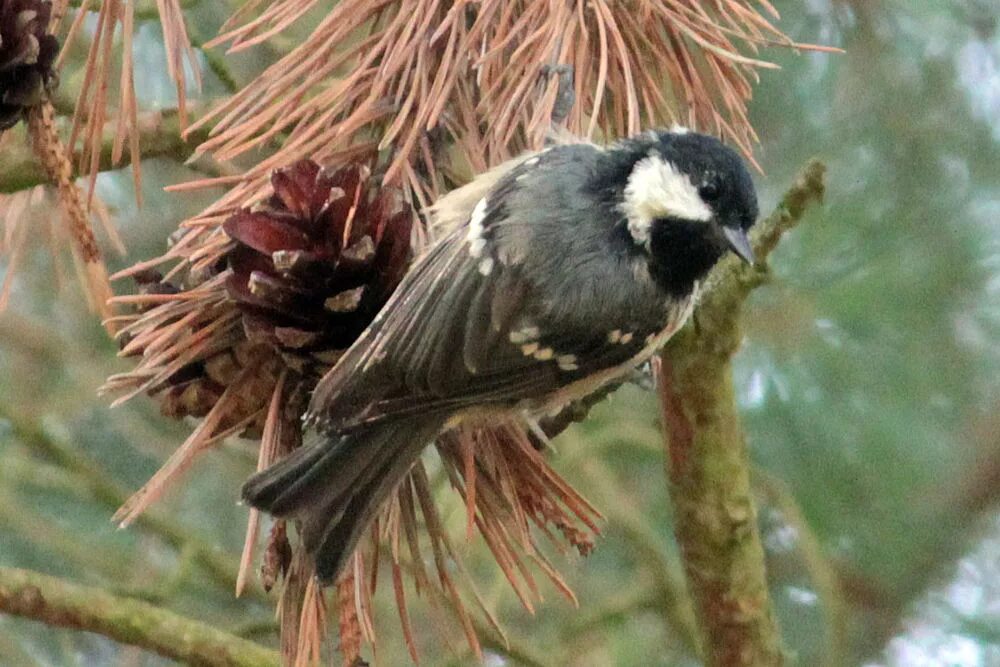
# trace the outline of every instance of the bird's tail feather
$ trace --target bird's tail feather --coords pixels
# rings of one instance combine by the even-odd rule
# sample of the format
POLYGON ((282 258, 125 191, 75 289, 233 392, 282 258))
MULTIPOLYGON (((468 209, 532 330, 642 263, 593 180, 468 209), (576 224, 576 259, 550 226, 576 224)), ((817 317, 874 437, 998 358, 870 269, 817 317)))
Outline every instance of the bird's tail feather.
POLYGON ((405 477, 423 449, 441 428, 442 419, 427 416, 419 419, 388 423, 344 435, 326 436, 323 440, 301 447, 271 467, 252 476, 243 486, 242 496, 248 504, 277 516, 298 519, 304 545, 314 559, 317 575, 326 582, 337 577, 363 534, 384 502, 405 477))

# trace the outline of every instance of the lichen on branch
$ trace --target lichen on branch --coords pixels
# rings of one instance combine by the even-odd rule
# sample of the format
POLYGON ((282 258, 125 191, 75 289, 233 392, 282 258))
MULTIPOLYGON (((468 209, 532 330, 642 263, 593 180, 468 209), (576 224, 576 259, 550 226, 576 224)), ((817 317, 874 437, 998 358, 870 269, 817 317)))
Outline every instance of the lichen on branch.
POLYGON ((767 276, 766 260, 784 234, 799 222, 809 204, 822 199, 825 167, 817 161, 810 162, 771 215, 758 224, 752 237, 757 264, 751 268, 730 257, 713 271, 695 314, 695 322, 676 336, 658 361, 657 371, 665 440, 669 489, 674 509, 674 528, 701 631, 703 659, 710 666, 767 666, 784 664, 782 642, 768 594, 763 551, 751 494, 750 467, 746 442, 735 403, 731 359, 742 341, 741 318, 743 301, 767 276))
POLYGON ((279 664, 279 655, 275 652, 197 621, 189 619, 138 600, 112 595, 101 589, 83 586, 39 573, 13 568, 0 568, 0 611, 36 620, 54 626, 95 632, 125 644, 134 645, 187 664, 209 667, 273 667, 279 664))

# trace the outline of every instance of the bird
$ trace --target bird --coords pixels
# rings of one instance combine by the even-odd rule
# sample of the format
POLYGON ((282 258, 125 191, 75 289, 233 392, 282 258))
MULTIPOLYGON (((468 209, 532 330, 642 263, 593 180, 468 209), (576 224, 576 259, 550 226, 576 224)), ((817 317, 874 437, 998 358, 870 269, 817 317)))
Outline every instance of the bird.
POLYGON ((244 502, 276 517, 295 520, 319 581, 329 584, 339 576, 368 526, 426 448, 440 434, 459 425, 488 425, 505 418, 539 418, 622 378, 650 359, 688 320, 708 271, 730 251, 748 263, 754 262, 748 232, 759 214, 754 184, 741 155, 714 137, 677 127, 650 131, 603 146, 584 141, 567 141, 511 160, 440 198, 428 213, 440 236, 415 262, 383 309, 315 388, 304 420, 309 434, 303 446, 249 479, 241 489, 244 502))

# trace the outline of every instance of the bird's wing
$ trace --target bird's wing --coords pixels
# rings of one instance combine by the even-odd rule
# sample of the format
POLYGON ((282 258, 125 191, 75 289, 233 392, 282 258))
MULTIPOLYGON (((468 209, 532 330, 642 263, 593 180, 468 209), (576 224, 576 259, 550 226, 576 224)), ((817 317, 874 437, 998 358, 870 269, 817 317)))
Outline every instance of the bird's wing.
MULTIPOLYGON (((485 196, 503 179, 526 162, 541 155, 544 151, 534 151, 524 153, 506 161, 478 175, 470 182, 447 193, 434 202, 427 211, 431 226, 435 233, 442 237, 468 222, 469 217, 475 205, 485 196)), ((553 146, 580 145, 597 148, 595 144, 588 140, 563 130, 556 129, 549 138, 553 146)))
POLYGON ((642 351, 652 331, 624 331, 608 321, 609 331, 545 331, 544 314, 537 312, 531 286, 515 267, 506 267, 495 260, 488 276, 478 270, 485 258, 471 256, 460 232, 434 247, 402 283, 381 316, 316 387, 310 409, 310 420, 327 430, 342 431, 361 425, 421 412, 454 411, 477 405, 508 405, 522 400, 545 396, 562 387, 601 371, 623 365, 642 351))
POLYGON ((328 431, 345 431, 361 425, 428 411, 456 411, 472 406, 511 406, 523 400, 538 399, 595 374, 622 367, 642 352, 669 321, 682 321, 684 304, 678 304, 675 315, 664 311, 661 320, 638 326, 628 312, 611 311, 616 304, 598 304, 600 330, 571 325, 553 314, 552 294, 544 294, 517 262, 502 254, 487 238, 494 225, 508 224, 508 189, 518 187, 517 177, 532 167, 530 162, 502 176, 472 214, 470 223, 455 229, 431 248, 412 268, 374 322, 315 388, 307 420, 328 431))
POLYGON ((443 237, 467 223, 475 205, 493 189, 508 174, 526 161, 536 156, 539 152, 530 152, 515 157, 477 176, 470 182, 447 193, 435 201, 427 210, 430 225, 435 235, 443 237))

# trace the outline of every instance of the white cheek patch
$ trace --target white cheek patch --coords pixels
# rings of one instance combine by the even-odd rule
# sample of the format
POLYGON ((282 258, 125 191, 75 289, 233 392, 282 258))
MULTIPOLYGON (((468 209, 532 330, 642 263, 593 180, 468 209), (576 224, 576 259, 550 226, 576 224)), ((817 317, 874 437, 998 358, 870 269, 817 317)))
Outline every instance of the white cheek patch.
POLYGON ((636 163, 629 177, 621 207, 627 218, 629 232, 637 244, 649 244, 650 226, 655 219, 669 217, 692 221, 707 222, 713 215, 711 208, 702 200, 695 186, 687 175, 682 173, 671 163, 654 153, 636 163))

